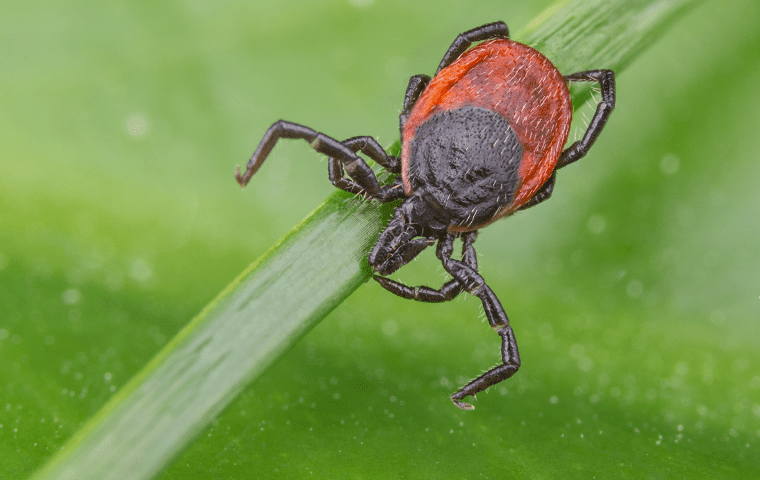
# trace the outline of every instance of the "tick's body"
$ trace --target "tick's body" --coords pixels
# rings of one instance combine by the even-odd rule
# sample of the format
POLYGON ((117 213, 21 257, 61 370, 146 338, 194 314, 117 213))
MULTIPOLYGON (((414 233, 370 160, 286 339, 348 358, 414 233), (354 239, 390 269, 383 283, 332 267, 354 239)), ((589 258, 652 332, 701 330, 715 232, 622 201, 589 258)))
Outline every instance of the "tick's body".
POLYGON ((531 198, 552 174, 567 138, 572 116, 572 104, 565 80, 555 67, 541 54, 528 46, 504 38, 482 43, 466 52, 432 79, 415 103, 402 130, 402 175, 405 193, 409 196, 420 187, 433 186, 433 198, 454 215, 448 231, 473 231, 513 212, 531 198))
POLYGON ((247 165, 245 174, 236 174, 239 184, 244 187, 280 138, 300 138, 308 141, 313 149, 329 156, 329 178, 336 187, 385 202, 404 199, 368 256, 368 262, 379 275, 390 275, 437 241, 436 255, 453 278, 439 289, 410 287, 378 275, 374 277, 385 289, 405 298, 428 302, 449 301, 465 290, 481 299, 489 323, 502 339, 502 364, 481 375, 450 397, 459 408, 472 409, 462 398, 475 394, 513 375, 520 365, 516 341, 502 305, 477 270, 477 262, 473 244, 478 230, 498 219, 547 200, 553 191, 556 170, 585 156, 604 125, 615 104, 614 75, 611 70, 590 70, 563 77, 545 57, 531 47, 509 40, 507 26, 499 21, 460 34, 444 56, 434 78, 419 74, 410 79, 400 117, 402 157, 389 157, 372 137, 354 137, 341 142, 301 125, 280 120, 270 127, 247 165), (572 105, 567 86, 568 81, 598 81, 603 96, 583 138, 564 150, 572 118, 572 105), (401 173, 390 185, 381 186, 367 163, 356 154, 359 150, 392 173, 401 173), (462 260, 452 259, 454 239, 463 239, 462 260), (489 40, 469 50, 472 42, 489 40))

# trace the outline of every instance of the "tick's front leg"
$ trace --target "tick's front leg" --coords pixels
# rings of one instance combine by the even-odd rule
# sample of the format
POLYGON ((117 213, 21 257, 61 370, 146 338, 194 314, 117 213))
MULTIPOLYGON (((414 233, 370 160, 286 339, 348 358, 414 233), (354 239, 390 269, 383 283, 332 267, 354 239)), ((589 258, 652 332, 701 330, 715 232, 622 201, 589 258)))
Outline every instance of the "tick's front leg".
MULTIPOLYGON (((419 301, 433 303, 438 303, 452 300, 458 296, 464 290, 461 284, 455 279, 445 283, 441 288, 435 289, 425 286, 410 287, 402 283, 381 276, 375 275, 373 278, 384 288, 394 294, 404 298, 419 301)), ((475 251, 472 245, 476 239, 477 231, 462 234, 463 245, 462 250, 462 261, 473 269, 477 271, 477 259, 475 251)))
POLYGON ((511 377, 520 368, 520 361, 519 354, 514 334, 510 326, 507 325, 496 331, 502 339, 502 345, 501 354, 503 363, 493 368, 470 382, 450 397, 453 402, 461 409, 470 410, 474 409, 473 405, 460 401, 470 395, 474 396, 487 388, 511 377))
POLYGON ((516 341, 507 316, 498 299, 479 273, 474 269, 462 262, 450 258, 451 253, 450 242, 442 241, 439 245, 438 254, 445 268, 464 288, 467 292, 481 299, 489 323, 502 339, 502 346, 501 350, 502 364, 497 366, 470 382, 451 396, 451 400, 460 408, 470 410, 475 407, 461 400, 470 395, 474 396, 478 393, 512 376, 520 368, 520 359, 516 341))

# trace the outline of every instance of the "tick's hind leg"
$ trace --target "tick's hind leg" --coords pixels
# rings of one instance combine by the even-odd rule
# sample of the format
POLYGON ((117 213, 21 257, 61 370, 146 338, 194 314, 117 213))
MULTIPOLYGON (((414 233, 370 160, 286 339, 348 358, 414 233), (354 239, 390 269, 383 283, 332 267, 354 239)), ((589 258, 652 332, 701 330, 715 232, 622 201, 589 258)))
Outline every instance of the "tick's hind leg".
MULTIPOLYGON (((438 303, 452 300, 458 296, 464 289, 460 283, 455 279, 448 281, 438 290, 425 286, 410 287, 406 285, 384 277, 375 275, 373 278, 388 291, 404 298, 425 302, 438 303)), ((477 270, 477 260, 475 251, 472 245, 477 237, 477 231, 466 233, 462 235, 463 244, 462 251, 462 262, 469 266, 474 270, 477 270)))
POLYGON ((475 42, 497 38, 509 38, 509 31, 507 25, 503 22, 499 21, 481 26, 459 34, 447 51, 437 69, 436 75, 444 68, 451 64, 475 42))
POLYGON ((408 84, 404 99, 402 110, 399 117, 400 129, 402 137, 405 124, 413 106, 431 79, 429 76, 422 74, 411 77, 408 84))
POLYGON ((523 210, 534 206, 545 201, 550 198, 553 190, 556 179, 556 171, 549 178, 529 200, 517 210, 523 210))
POLYGON ((582 139, 572 144, 569 148, 562 152, 557 164, 556 168, 561 168, 584 157, 593 144, 605 125, 611 112, 615 106, 615 83, 614 72, 611 70, 591 70, 563 76, 567 82, 589 81, 594 81, 600 84, 602 98, 598 105, 594 115, 582 139))
POLYGON ((495 367, 473 380, 451 396, 451 400, 461 409, 473 409, 473 406, 460 400, 470 395, 474 395, 512 376, 518 369, 520 365, 519 354, 513 331, 509 325, 508 318, 496 296, 477 271, 463 262, 451 258, 451 242, 442 240, 439 244, 438 255, 447 271, 460 283, 467 292, 481 299, 486 316, 492 328, 498 333, 502 340, 501 354, 502 364, 495 367))

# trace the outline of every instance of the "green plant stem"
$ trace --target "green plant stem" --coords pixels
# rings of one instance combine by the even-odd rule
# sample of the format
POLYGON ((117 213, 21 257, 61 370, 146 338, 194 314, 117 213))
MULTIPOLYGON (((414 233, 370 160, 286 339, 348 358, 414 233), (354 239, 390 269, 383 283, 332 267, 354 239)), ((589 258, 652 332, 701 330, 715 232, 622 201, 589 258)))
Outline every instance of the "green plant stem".
MULTIPOLYGON (((273 363, 283 352, 371 276, 365 255, 392 212, 391 206, 359 200, 338 191, 261 258, 248 268, 186 327, 34 476, 39 479, 72 479, 151 478, 217 415, 243 388, 273 363)), ((624 0, 597 2, 576 0, 555 5, 514 38, 538 48, 565 73, 595 68, 611 68, 618 73, 668 28, 669 24, 699 0, 624 0)), ((590 88, 575 89, 574 104, 579 107, 589 99, 590 88)))

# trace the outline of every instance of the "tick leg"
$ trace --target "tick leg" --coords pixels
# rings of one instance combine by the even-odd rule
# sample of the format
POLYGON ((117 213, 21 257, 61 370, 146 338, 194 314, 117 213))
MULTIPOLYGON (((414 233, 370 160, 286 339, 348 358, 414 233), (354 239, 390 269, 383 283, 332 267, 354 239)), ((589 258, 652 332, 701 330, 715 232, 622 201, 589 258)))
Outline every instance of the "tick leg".
POLYGON ((398 157, 388 156, 386 152, 374 138, 370 136, 358 136, 344 140, 342 143, 354 152, 360 151, 383 167, 387 171, 391 173, 401 173, 401 165, 398 157))
POLYGON ((556 168, 561 168, 584 157, 593 144, 605 125, 611 112, 615 106, 615 85, 614 72, 610 70, 591 70, 563 76, 567 82, 587 81, 594 81, 600 84, 602 98, 598 105, 594 115, 582 139, 574 143, 562 153, 558 161, 556 168))
POLYGON ((420 95, 431 79, 429 76, 422 74, 410 77, 407 89, 405 93, 404 101, 401 113, 399 117, 401 135, 403 136, 403 132, 406 121, 413 107, 420 95))
POLYGON ((473 42, 497 38, 509 38, 509 33, 507 25, 503 22, 499 21, 481 26, 459 34, 455 40, 451 45, 444 56, 436 71, 436 75, 444 68, 448 66, 470 47, 473 42))
MULTIPOLYGON (((335 175, 334 163, 331 162, 329 173, 331 180, 336 179, 335 185, 352 193, 363 193, 370 197, 381 199, 393 197, 393 192, 383 192, 376 176, 366 162, 354 152, 361 150, 374 159, 382 158, 386 164, 393 165, 394 161, 385 155, 375 141, 370 142, 364 137, 357 137, 347 140, 347 145, 332 138, 302 125, 281 120, 276 122, 268 129, 246 167, 245 173, 241 174, 239 167, 236 173, 236 179, 241 186, 245 186, 260 167, 280 138, 302 139, 307 141, 313 149, 338 161, 342 170, 335 175), (352 178, 354 182, 339 182, 343 170, 352 178), (355 191, 355 186, 359 186, 359 191, 355 191)), ((387 186, 383 190, 387 190, 392 186, 387 186)))
MULTIPOLYGON (((375 275, 373 278, 385 289, 403 298, 432 303, 438 303, 452 300, 458 296, 464 289, 460 283, 455 279, 445 283, 440 289, 435 289, 425 286, 410 287, 404 284, 389 279, 385 277, 375 275)), ((472 245, 477 235, 477 231, 466 233, 462 235, 463 244, 462 253, 462 262, 469 266, 474 270, 477 270, 477 260, 475 251, 472 245)))
MULTIPOLYGON (((348 138, 341 143, 355 152, 360 151, 378 163, 387 171, 391 173, 400 173, 401 165, 398 157, 388 156, 384 150, 373 137, 365 136, 348 138)), ((330 157, 328 167, 330 181, 337 187, 350 193, 362 194, 366 191, 361 185, 354 181, 344 177, 343 163, 339 157, 330 157)), ((379 192, 372 197, 384 203, 406 197, 401 177, 397 177, 392 184, 380 186, 379 192)))
POLYGON ((446 283, 439 289, 433 289, 429 287, 423 286, 410 287, 404 284, 376 275, 372 277, 384 288, 390 292, 401 297, 414 300, 431 303, 439 303, 452 300, 464 290, 456 280, 452 280, 446 283))
POLYGON ((556 178, 556 173, 553 173, 549 178, 529 200, 517 210, 523 210, 534 206, 545 201, 550 198, 553 190, 556 178))
POLYGON ((470 382, 451 396, 451 400, 461 409, 473 409, 473 406, 461 400, 470 395, 474 395, 512 376, 518 369, 520 365, 519 354, 513 331, 509 325, 508 318, 496 296, 477 271, 464 263, 450 258, 451 254, 451 243, 450 238, 439 240, 439 246, 437 253, 445 268, 464 288, 467 292, 481 299, 489 323, 502 339, 502 346, 501 350, 502 364, 490 370, 470 382))
POLYGON ((516 341, 511 327, 507 325, 497 331, 502 340, 502 345, 501 354, 503 363, 493 368, 477 378, 470 382, 457 392, 450 397, 457 407, 466 410, 470 410, 474 409, 473 405, 460 401, 464 398, 469 395, 473 396, 489 387, 509 378, 517 371, 520 365, 520 359, 516 341))
POLYGON ((372 268, 381 275, 389 275, 408 263, 426 248, 435 242, 435 237, 425 238, 414 238, 419 236, 414 226, 410 225, 403 209, 399 206, 395 210, 392 218, 381 234, 377 242, 370 252, 367 259, 372 268))

